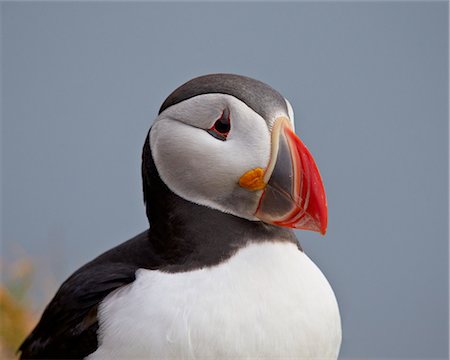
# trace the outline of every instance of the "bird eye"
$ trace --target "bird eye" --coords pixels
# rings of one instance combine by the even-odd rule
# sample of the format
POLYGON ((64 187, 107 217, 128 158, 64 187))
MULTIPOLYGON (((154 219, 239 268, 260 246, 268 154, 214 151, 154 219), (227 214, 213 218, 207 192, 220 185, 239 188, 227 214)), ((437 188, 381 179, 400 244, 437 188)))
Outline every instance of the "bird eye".
POLYGON ((230 122, 229 110, 225 109, 222 113, 220 117, 219 117, 211 128, 207 130, 208 133, 214 137, 220 140, 225 141, 227 137, 230 130, 231 125, 230 122))

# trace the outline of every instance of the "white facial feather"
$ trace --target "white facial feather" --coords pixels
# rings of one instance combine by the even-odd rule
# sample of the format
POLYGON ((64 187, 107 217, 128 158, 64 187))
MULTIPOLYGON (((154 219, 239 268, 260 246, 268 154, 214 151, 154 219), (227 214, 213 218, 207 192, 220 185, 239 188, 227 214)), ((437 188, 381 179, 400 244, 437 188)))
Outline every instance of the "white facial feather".
POLYGON ((104 300, 99 309, 99 349, 87 358, 90 360, 111 359, 323 359, 337 359, 342 335, 337 303, 333 292, 325 277, 309 258, 292 243, 278 243, 269 242, 250 245, 219 266, 175 274, 149 270, 138 270, 135 282, 111 294, 104 300))
POLYGON ((203 94, 170 107, 160 114, 153 125, 150 135, 151 149, 156 166, 162 179, 173 192, 187 200, 252 220, 257 220, 253 215, 257 208, 260 191, 251 192, 238 186, 239 178, 246 172, 257 167, 265 168, 269 162, 270 152, 270 134, 265 120, 258 114, 241 101, 232 96, 223 94, 203 94), (225 108, 229 109, 231 128, 226 141, 218 140, 206 132, 221 115, 225 108))

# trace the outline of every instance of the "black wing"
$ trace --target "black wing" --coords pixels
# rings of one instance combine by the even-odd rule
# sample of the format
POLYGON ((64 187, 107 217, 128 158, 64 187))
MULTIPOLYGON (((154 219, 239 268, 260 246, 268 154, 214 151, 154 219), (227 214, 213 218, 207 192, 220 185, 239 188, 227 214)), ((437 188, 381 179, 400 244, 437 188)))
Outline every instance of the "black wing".
POLYGON ((134 281, 136 266, 118 263, 105 263, 85 269, 81 269, 71 276, 60 288, 45 310, 39 323, 19 348, 21 354, 20 359, 79 359, 83 358, 96 350, 98 345, 97 340, 98 323, 97 318, 97 308, 100 302, 112 291, 134 281))
POLYGON ((97 316, 97 309, 102 300, 111 292, 135 280, 135 273, 138 268, 156 268, 159 260, 155 255, 150 244, 147 230, 134 238, 118 246, 95 259, 78 270, 64 282, 45 310, 37 326, 25 340, 20 347, 20 359, 80 359, 85 357, 96 350, 98 345, 97 338, 98 323, 97 316))

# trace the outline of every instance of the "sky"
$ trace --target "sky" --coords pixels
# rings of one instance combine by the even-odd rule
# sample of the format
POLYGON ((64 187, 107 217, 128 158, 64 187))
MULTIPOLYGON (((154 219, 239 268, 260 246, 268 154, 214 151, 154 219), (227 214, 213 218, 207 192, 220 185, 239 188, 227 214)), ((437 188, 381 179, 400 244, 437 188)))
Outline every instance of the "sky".
POLYGON ((296 131, 313 154, 323 177, 329 205, 329 225, 326 237, 302 231, 296 233, 302 247, 327 276, 338 298, 343 326, 342 358, 445 358, 448 353, 448 188, 448 3, 444 1, 420 2, 382 2, 162 3, 158 2, 110 3, 17 2, 1 3, 2 43, 1 63, 2 77, 1 171, 2 189, 2 260, 9 263, 19 258, 30 258, 36 267, 35 288, 37 309, 43 309, 42 291, 50 297, 60 283, 81 265, 108 249, 144 230, 147 226, 141 190, 140 159, 143 142, 162 102, 176 87, 196 76, 220 71, 250 76, 268 83, 289 99, 295 111, 296 131))

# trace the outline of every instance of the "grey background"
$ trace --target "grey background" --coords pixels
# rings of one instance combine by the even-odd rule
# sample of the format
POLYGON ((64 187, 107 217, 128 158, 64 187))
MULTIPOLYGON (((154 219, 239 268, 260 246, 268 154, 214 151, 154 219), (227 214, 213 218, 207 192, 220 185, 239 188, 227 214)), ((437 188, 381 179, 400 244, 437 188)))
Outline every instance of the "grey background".
POLYGON ((448 350, 448 105, 448 6, 446 2, 388 2, 370 3, 334 2, 304 3, 2 3, 2 256, 5 262, 30 255, 37 268, 35 288, 37 309, 42 309, 42 301, 74 270, 93 257, 145 229, 146 223, 141 193, 140 152, 147 131, 162 101, 174 88, 194 76, 214 72, 230 72, 248 75, 271 84, 290 100, 296 112, 297 131, 315 156, 325 182, 329 205, 329 227, 327 237, 298 231, 303 247, 326 274, 336 293, 342 313, 344 337, 341 358, 373 358, 390 357, 445 358, 448 350), (47 295, 38 297, 43 287, 47 295))

